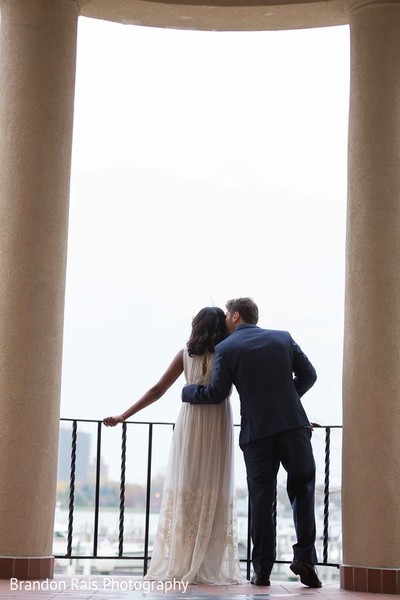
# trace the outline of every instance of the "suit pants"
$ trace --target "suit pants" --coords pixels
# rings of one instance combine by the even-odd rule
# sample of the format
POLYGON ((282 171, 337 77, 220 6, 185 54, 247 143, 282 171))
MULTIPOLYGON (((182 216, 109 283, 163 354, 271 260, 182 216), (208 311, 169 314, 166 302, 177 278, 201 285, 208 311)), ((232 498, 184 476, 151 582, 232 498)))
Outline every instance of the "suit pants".
POLYGON ((297 542, 293 547, 294 560, 301 560, 313 564, 318 563, 315 548, 316 529, 315 524, 315 463, 311 443, 311 429, 302 427, 281 432, 265 438, 241 445, 246 466, 251 512, 251 534, 253 546, 252 555, 253 568, 256 575, 268 578, 276 558, 274 504, 276 493, 277 475, 281 463, 287 473, 287 493, 292 506, 297 542))

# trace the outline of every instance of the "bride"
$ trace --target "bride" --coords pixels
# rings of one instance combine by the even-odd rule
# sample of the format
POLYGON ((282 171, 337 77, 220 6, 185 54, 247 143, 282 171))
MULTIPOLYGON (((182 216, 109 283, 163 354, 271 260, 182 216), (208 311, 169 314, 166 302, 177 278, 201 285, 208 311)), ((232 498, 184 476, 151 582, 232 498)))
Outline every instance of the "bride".
MULTIPOLYGON (((212 405, 192 405, 186 402, 181 407, 175 426, 169 457, 157 530, 152 557, 146 579, 163 581, 175 579, 190 583, 229 584, 240 583, 241 577, 238 556, 234 478, 233 420, 229 397, 223 403, 212 405)), ((121 415, 104 418, 105 426, 114 426, 161 398, 183 372, 188 384, 207 385, 211 380, 215 345, 227 336, 224 311, 216 307, 205 307, 193 318, 191 334, 185 348, 179 351, 160 380, 135 403, 121 415)))

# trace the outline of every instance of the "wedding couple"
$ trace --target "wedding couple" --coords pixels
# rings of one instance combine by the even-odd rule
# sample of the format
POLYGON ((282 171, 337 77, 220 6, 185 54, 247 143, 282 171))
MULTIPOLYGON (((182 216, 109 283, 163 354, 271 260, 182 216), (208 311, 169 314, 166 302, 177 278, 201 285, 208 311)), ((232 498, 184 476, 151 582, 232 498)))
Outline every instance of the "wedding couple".
POLYGON ((290 568, 308 587, 322 587, 316 571, 314 499, 315 479, 315 465, 311 444, 311 425, 299 399, 316 381, 315 369, 288 332, 263 329, 257 326, 259 309, 251 298, 239 298, 226 302, 227 313, 216 307, 203 308, 192 321, 192 332, 185 348, 178 353, 160 380, 126 411, 120 415, 104 419, 104 425, 114 426, 160 398, 183 372, 187 383, 182 392, 183 403, 175 427, 165 481, 159 522, 147 579, 156 580, 174 579, 192 583, 231 584, 241 582, 236 525, 234 475, 233 422, 229 397, 233 386, 238 390, 241 406, 241 426, 239 442, 244 455, 251 508, 252 561, 254 572, 252 584, 262 586, 270 586, 270 575, 275 559, 275 543, 273 509, 278 469, 281 463, 287 472, 287 491, 292 506, 297 542, 293 547, 294 557, 290 568))

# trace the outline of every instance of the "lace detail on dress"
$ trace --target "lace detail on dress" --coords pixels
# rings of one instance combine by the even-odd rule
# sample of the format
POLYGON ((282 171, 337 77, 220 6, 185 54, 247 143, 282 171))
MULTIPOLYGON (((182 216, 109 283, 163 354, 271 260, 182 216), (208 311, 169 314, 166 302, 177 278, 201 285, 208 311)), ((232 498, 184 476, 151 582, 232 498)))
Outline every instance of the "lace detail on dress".
POLYGON ((153 558, 146 579, 161 580, 173 579, 191 582, 219 584, 238 583, 241 578, 237 557, 238 551, 236 512, 235 501, 228 502, 212 490, 200 489, 194 490, 189 487, 177 492, 171 489, 164 490, 163 499, 154 547, 153 558))

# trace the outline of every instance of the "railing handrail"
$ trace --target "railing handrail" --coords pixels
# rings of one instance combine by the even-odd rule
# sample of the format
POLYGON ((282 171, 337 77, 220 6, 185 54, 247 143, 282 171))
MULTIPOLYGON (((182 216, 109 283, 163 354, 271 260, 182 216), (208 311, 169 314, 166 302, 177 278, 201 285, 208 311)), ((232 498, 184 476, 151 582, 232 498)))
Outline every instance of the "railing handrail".
MULTIPOLYGON (((127 420, 123 423, 130 424, 157 425, 161 425, 174 426, 176 422, 172 421, 153 421, 155 420, 147 421, 137 421, 127 420)), ((92 423, 101 424, 104 422, 99 419, 87 419, 67 417, 60 417, 60 421, 87 423, 92 423)), ((316 424, 312 427, 315 429, 327 429, 325 428, 334 429, 342 429, 343 425, 320 424, 316 424)), ((240 423, 234 423, 234 427, 240 427, 240 423)))

